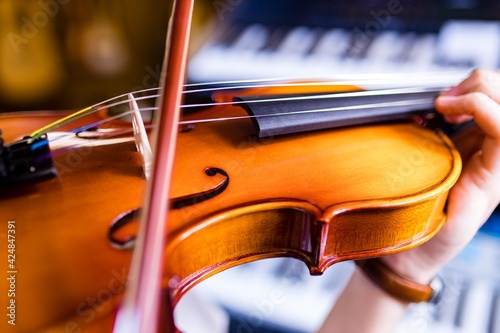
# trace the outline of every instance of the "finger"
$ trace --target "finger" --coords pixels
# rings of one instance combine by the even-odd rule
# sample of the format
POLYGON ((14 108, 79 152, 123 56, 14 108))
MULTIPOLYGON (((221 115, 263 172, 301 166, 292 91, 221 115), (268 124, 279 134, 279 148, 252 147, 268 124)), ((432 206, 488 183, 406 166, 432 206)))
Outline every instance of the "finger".
POLYGON ((500 73, 491 71, 481 70, 474 70, 469 77, 456 86, 442 93, 443 96, 456 96, 461 95, 472 92, 479 92, 485 94, 494 100, 495 102, 500 103, 500 73))
POLYGON ((477 125, 484 131, 487 136, 495 140, 500 140, 500 105, 485 94, 475 92, 457 96, 441 96, 436 99, 436 109, 445 116, 460 116, 464 115, 473 116, 477 125))
POLYGON ((444 118, 446 122, 453 124, 460 124, 471 120, 474 118, 470 115, 445 115, 444 118))
MULTIPOLYGON (((457 96, 443 96, 439 98, 439 102, 436 101, 440 111, 447 115, 454 115, 467 114, 473 116, 478 127, 484 132, 485 136, 477 161, 481 164, 485 171, 487 170, 490 176, 500 178, 500 105, 484 94, 480 93, 469 93, 469 94, 457 96)), ((478 171, 475 178, 477 183, 481 183, 481 179, 486 175, 478 171)))

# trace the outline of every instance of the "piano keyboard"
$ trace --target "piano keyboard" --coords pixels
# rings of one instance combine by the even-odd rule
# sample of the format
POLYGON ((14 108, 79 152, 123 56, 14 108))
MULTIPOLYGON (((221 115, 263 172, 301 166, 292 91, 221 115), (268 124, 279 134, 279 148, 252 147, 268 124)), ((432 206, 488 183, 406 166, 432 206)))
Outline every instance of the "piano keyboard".
POLYGON ((358 73, 408 73, 453 72, 467 73, 474 68, 497 69, 500 64, 500 23, 496 21, 467 21, 451 20, 444 23, 437 33, 388 30, 372 33, 357 28, 349 30, 342 28, 323 28, 303 26, 290 27, 280 26, 270 26, 258 23, 246 25, 236 23, 227 28, 220 37, 208 42, 190 61, 188 75, 190 82, 206 82, 230 80, 299 77, 319 77, 358 73))
MULTIPOLYGON (((331 267, 321 276, 310 276, 304 264, 294 259, 281 258, 257 261, 227 270, 197 285, 193 291, 204 299, 210 300, 229 312, 232 318, 230 332, 273 333, 305 333, 314 332, 321 324, 355 268, 351 262, 340 263, 331 267)), ((482 230, 457 258, 442 270, 442 275, 446 282, 446 288, 442 301, 436 306, 425 304, 412 305, 394 333, 500 333, 500 238, 482 230)), ((500 228, 500 213, 496 213, 489 222, 500 228)))

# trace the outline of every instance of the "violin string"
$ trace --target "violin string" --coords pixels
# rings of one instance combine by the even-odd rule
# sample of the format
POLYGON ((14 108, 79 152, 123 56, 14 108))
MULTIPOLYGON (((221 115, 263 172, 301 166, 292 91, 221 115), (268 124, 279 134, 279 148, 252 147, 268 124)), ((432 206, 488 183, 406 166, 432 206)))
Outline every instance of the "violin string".
MULTIPOLYGON (((99 111, 103 109, 111 107, 109 103, 112 101, 128 96, 128 93, 116 96, 95 104, 80 110, 56 121, 33 132, 30 136, 32 139, 36 139, 45 133, 50 132, 67 124, 76 120, 84 117, 99 111)), ((141 90, 141 92, 145 92, 154 91, 158 90, 158 88, 150 88, 141 90)), ((119 105, 119 103, 113 106, 119 105)))
MULTIPOLYGON (((388 107, 415 106, 419 105, 426 106, 434 100, 431 98, 425 98, 423 99, 418 99, 402 101, 387 102, 367 104, 356 105, 337 107, 317 109, 306 110, 285 112, 278 114, 254 115, 238 116, 214 118, 184 121, 180 121, 178 125, 190 125, 204 123, 225 121, 258 118, 305 114, 331 112, 335 112, 356 110, 363 109, 370 109, 388 107)), ((54 139, 49 140, 51 143, 58 140, 66 138, 67 136, 96 126, 122 117, 131 113, 131 111, 127 111, 122 114, 107 118, 89 125, 81 127, 65 135, 61 135, 54 139)), ((140 112, 156 110, 156 107, 150 107, 139 110, 140 112)))
POLYGON ((434 98, 425 98, 423 99, 418 99, 402 101, 386 102, 367 104, 355 105, 317 109, 296 111, 284 112, 277 114, 251 115, 214 118, 180 121, 178 125, 189 125, 203 123, 222 121, 235 120, 270 117, 317 113, 347 111, 363 109, 368 109, 388 107, 409 106, 415 106, 419 105, 426 106, 433 102, 434 98))
MULTIPOLYGON (((129 110, 122 113, 118 115, 111 116, 107 118, 79 127, 68 132, 60 135, 56 137, 49 140, 50 143, 53 143, 59 140, 62 140, 74 135, 75 134, 79 133, 106 123, 123 117, 129 115, 132 111, 129 110)), ((152 111, 157 108, 153 107, 142 108, 141 112, 152 111)))
MULTIPOLYGON (((184 108, 205 107, 221 105, 231 105, 255 103, 268 102, 291 101, 296 100, 305 100, 323 98, 339 98, 346 97, 369 96, 406 93, 414 93, 443 90, 443 87, 435 88, 428 87, 422 88, 409 87, 407 88, 401 88, 361 91, 341 93, 323 94, 304 96, 299 96, 279 98, 264 98, 255 100, 245 101, 220 102, 182 105, 180 106, 184 108)), ((83 109, 59 120, 39 129, 31 134, 32 140, 37 138, 45 133, 52 131, 73 121, 104 109, 120 105, 129 102, 126 100, 110 103, 113 101, 126 98, 129 94, 123 94, 118 96, 111 98, 83 109)), ((134 92, 135 94, 140 93, 149 93, 158 91, 159 88, 149 88, 134 92)), ((140 96, 135 99, 139 100, 145 100, 159 97, 157 93, 152 95, 140 96)), ((318 83, 318 85, 325 83, 318 83)))
MULTIPOLYGON (((368 104, 360 104, 348 106, 320 109, 315 109, 296 111, 285 112, 278 114, 252 116, 250 115, 246 116, 214 118, 198 120, 180 121, 178 125, 186 125, 207 122, 211 122, 241 119, 248 119, 261 117, 287 115, 297 114, 312 113, 328 112, 361 109, 366 109, 378 107, 405 106, 416 105, 425 103, 427 105, 433 101, 432 97, 426 99, 422 99, 368 104)), ((70 135, 93 128, 116 119, 122 118, 130 113, 130 111, 124 111, 117 115, 111 116, 87 125, 72 130, 68 135, 70 135)), ((72 121, 70 117, 65 123, 57 123, 57 126, 53 126, 49 131, 42 132, 45 133, 50 132, 72 121)), ((270 99, 266 100, 260 100, 250 101, 248 102, 257 103, 262 102, 290 100, 290 99, 270 99)), ((158 107, 142 107, 140 112, 152 111, 156 111, 158 107)), ((126 103, 127 101, 111 103, 106 107, 117 106, 126 103)), ((234 104, 245 103, 242 100, 241 102, 235 103, 228 102, 223 104, 234 104)), ((106 108, 104 107, 95 108, 96 111, 106 108)), ((207 106, 212 106, 212 104, 208 104, 207 106)), ((346 95, 352 97, 354 95, 346 95)), ((216 104, 220 105, 221 103, 216 104)))
POLYGON ((252 104, 257 103, 275 102, 296 101, 322 99, 337 99, 359 97, 369 97, 389 95, 412 94, 416 94, 428 92, 434 92, 438 93, 444 89, 441 87, 437 87, 419 88, 410 87, 408 88, 399 88, 363 91, 345 92, 325 94, 306 95, 302 95, 287 97, 274 97, 251 100, 234 101, 226 102, 203 103, 197 104, 182 105, 181 108, 192 108, 216 106, 227 105, 252 104))
MULTIPOLYGON (((405 88, 399 88, 375 90, 333 93, 326 94, 326 93, 311 95, 300 95, 288 97, 275 97, 265 98, 263 97, 259 99, 240 101, 221 102, 190 104, 180 105, 184 109, 191 108, 208 107, 228 105, 251 104, 258 103, 275 102, 296 101, 322 99, 337 99, 359 97, 369 97, 389 95, 410 94, 416 94, 428 92, 433 92, 438 93, 447 87, 407 87, 405 88)), ((156 94, 154 95, 135 97, 136 100, 145 100, 160 96, 156 94)), ((127 101, 120 101, 106 106, 109 107, 113 107, 129 102, 127 101)), ((105 108, 104 106, 99 109, 105 108)))
MULTIPOLYGON (((314 86, 331 85, 333 86, 346 85, 387 84, 403 77, 407 83, 409 73, 387 73, 383 74, 377 73, 371 74, 351 74, 337 77, 335 81, 302 82, 280 83, 279 81, 295 79, 298 80, 311 80, 311 78, 297 77, 291 77, 245 80, 219 81, 189 84, 184 85, 184 87, 195 87, 211 85, 218 85, 216 87, 184 91, 184 94, 233 89, 257 88, 314 86), (256 85, 256 83, 263 83, 267 84, 256 85), (352 77, 359 77, 353 81, 352 77), (235 87, 234 84, 241 84, 235 87), (273 81, 278 83, 268 83, 273 81), (252 82, 252 86, 247 84, 252 82), (389 77, 392 81, 388 82, 389 77)), ((125 93, 108 99, 85 108, 36 131, 31 134, 31 138, 36 138, 45 133, 58 128, 70 122, 106 108, 118 105, 118 104, 106 105, 112 101, 126 97, 129 93, 125 93)), ((430 81, 429 77, 432 77, 434 81, 439 78, 445 78, 449 80, 463 74, 452 72, 432 72, 425 75, 426 82, 430 81)), ((159 92, 160 87, 153 87, 132 92, 138 95, 138 93, 159 92)), ((218 105, 213 103, 209 104, 185 105, 180 107, 194 107, 213 106, 218 105)), ((156 94, 148 96, 135 98, 139 100, 153 98, 157 98, 159 94, 156 94)), ((324 80, 320 76, 317 80, 324 80)), ((440 87, 443 89, 448 87, 440 87)))
MULTIPOLYGON (((50 155, 57 156, 65 152, 76 148, 85 146, 94 145, 98 142, 100 143, 103 138, 102 137, 94 138, 79 138, 80 142, 74 143, 73 132, 61 132, 53 136, 49 136, 48 139, 51 146, 51 151, 50 155), (69 144, 63 142, 68 140, 73 143, 69 144)), ((125 133, 125 131, 121 130, 119 131, 107 133, 105 139, 108 140, 113 139, 125 133)), ((123 142, 134 140, 133 138, 126 139, 118 141, 123 142)), ((151 129, 153 125, 147 125, 146 128, 151 129)), ((112 121, 107 119, 102 122, 112 121)), ((134 132, 132 128, 130 128, 130 132, 134 132)), ((129 110, 128 114, 132 113, 129 110)), ((107 140, 106 143, 110 144, 107 140)))

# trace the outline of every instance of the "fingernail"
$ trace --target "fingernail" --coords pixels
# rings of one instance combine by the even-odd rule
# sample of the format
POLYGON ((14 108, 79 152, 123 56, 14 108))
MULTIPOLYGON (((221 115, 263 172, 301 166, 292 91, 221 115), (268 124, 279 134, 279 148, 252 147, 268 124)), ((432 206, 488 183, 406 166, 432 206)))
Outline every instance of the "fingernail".
POLYGON ((439 96, 436 100, 436 102, 442 105, 444 104, 448 104, 453 103, 453 102, 456 98, 457 97, 453 96, 441 95, 443 96, 439 96))
POLYGON ((444 96, 449 96, 456 95, 456 89, 457 91, 456 87, 452 87, 447 90, 444 91, 439 95, 444 96))

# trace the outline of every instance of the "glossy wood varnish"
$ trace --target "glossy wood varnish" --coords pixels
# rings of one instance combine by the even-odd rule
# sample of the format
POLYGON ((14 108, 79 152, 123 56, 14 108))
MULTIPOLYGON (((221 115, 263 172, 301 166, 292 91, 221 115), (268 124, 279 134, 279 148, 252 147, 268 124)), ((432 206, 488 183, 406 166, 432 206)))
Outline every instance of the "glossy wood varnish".
MULTIPOLYGON (((434 235, 445 221, 443 210, 448 191, 460 175, 461 159, 447 137, 413 123, 379 124, 260 139, 255 136, 251 120, 244 120, 196 124, 191 130, 179 132, 175 161, 171 199, 209 190, 224 181, 224 175, 207 176, 205 168, 220 168, 229 175, 229 184, 225 190, 210 199, 170 211, 165 252, 164 286, 171 293, 174 304, 196 283, 227 268, 262 258, 294 257, 303 261, 313 274, 320 274, 335 262, 385 255, 417 246, 434 235)), ((1 321, 2 332, 108 332, 112 328, 113 314, 123 292, 126 281, 131 252, 112 248, 106 237, 111 222, 122 214, 141 205, 145 183, 139 155, 132 140, 122 141, 89 140, 84 144, 62 153, 53 148, 58 177, 30 186, 2 189, 0 196, 0 235, 6 235, 7 220, 16 220, 16 247, 18 277, 16 283, 17 320, 15 328, 1 321)), ((41 115, 0 115, 0 125, 7 143, 57 119, 59 115, 41 115)), ((243 114, 241 108, 226 106, 209 109, 189 117, 203 118, 243 114)), ((7 280, 0 280, 0 290, 8 290, 7 280)), ((120 236, 134 233, 133 228, 124 228, 120 236)), ((0 304, 7 304, 7 293, 1 293, 0 304)), ((0 269, 7 271, 6 260, 2 260, 0 269)))

